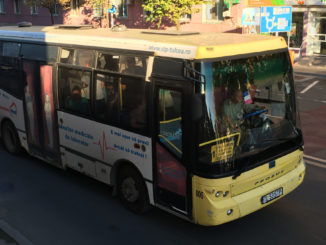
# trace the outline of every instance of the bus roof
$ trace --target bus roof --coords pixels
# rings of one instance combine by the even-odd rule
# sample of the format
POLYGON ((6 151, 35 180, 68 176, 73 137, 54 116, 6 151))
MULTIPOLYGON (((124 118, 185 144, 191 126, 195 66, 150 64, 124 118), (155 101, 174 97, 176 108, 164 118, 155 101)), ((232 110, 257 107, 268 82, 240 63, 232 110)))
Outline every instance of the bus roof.
POLYGON ((69 44, 98 47, 134 50, 152 52, 159 56, 172 57, 186 59, 200 59, 230 57, 230 56, 243 55, 287 48, 286 43, 282 37, 274 37, 258 35, 245 35, 226 33, 184 33, 188 35, 176 35, 176 32, 172 33, 166 32, 164 36, 161 31, 149 31, 145 30, 127 29, 126 31, 116 32, 104 28, 94 29, 71 29, 59 28, 56 26, 40 26, 24 27, 4 26, 0 28, 0 39, 16 39, 20 41, 34 41, 61 44, 69 44))

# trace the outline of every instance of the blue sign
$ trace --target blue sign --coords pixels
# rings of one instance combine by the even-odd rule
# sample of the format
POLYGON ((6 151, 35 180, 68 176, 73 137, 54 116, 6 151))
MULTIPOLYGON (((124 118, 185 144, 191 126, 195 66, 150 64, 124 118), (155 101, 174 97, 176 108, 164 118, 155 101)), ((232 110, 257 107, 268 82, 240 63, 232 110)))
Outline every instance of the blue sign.
POLYGON ((292 11, 292 7, 288 6, 284 7, 284 6, 280 7, 262 7, 261 10, 261 33, 274 32, 287 32, 291 30, 292 11))
POLYGON ((117 7, 114 5, 113 4, 111 9, 110 7, 108 10, 109 13, 114 14, 117 12, 117 7))

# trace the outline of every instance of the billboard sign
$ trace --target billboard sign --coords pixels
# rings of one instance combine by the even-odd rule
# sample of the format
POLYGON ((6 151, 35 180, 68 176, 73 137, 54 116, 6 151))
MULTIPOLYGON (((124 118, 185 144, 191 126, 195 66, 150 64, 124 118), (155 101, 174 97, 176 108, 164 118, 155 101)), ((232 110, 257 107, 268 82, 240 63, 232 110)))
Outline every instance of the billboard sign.
POLYGON ((289 6, 308 5, 326 5, 326 0, 246 0, 246 6, 251 7, 255 7, 274 6, 289 6))
POLYGON ((244 8, 243 10, 242 21, 242 25, 245 26, 251 26, 255 25, 256 26, 260 25, 260 8, 244 8))
POLYGON ((284 7, 284 6, 280 7, 262 7, 261 10, 261 30, 260 28, 261 33, 280 32, 286 32, 291 31, 292 9, 292 7, 288 6, 284 7))

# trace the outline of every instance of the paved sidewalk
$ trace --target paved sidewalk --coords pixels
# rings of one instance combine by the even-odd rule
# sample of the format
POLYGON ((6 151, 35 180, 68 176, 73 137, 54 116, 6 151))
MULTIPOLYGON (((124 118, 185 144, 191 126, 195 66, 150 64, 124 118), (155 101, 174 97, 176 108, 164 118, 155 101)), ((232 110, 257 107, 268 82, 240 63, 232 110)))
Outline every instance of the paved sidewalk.
POLYGON ((304 73, 317 75, 326 76, 326 57, 321 57, 314 56, 310 57, 303 57, 294 62, 294 72, 299 74, 300 73, 304 73))

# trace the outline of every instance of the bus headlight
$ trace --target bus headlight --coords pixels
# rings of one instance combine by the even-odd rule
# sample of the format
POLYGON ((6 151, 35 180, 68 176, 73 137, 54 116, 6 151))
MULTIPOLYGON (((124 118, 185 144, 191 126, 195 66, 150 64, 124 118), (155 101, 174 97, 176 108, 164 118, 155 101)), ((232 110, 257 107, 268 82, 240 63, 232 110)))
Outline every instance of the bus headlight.
POLYGON ((231 215, 233 211, 233 209, 229 209, 228 211, 227 209, 227 215, 231 215))
POLYGON ((223 194, 223 197, 226 197, 229 193, 229 191, 225 191, 223 194))
POLYGON ((215 195, 217 197, 219 197, 221 193, 220 191, 217 191, 215 195))

